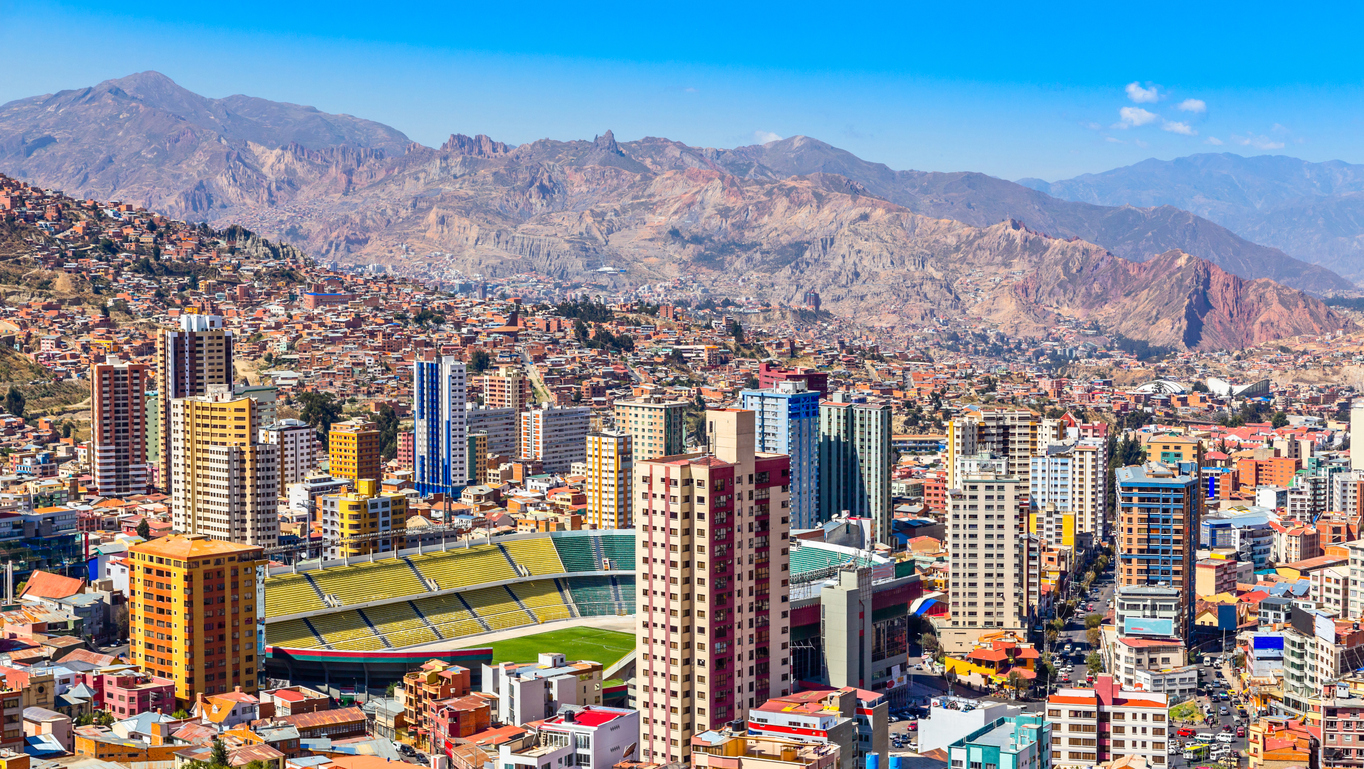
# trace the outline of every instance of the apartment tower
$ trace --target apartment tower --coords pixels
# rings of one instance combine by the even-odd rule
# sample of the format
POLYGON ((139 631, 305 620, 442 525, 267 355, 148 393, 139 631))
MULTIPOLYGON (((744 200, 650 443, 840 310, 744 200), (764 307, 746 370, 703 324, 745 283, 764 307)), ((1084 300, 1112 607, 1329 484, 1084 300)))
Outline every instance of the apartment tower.
POLYGON ((763 452, 785 454, 790 457, 791 479, 791 516, 793 529, 809 529, 820 525, 819 495, 820 393, 807 389, 806 381, 795 379, 778 381, 772 389, 742 391, 742 408, 755 411, 757 448, 763 452))
POLYGON ((91 373, 92 417, 91 448, 95 494, 107 497, 143 494, 148 490, 147 432, 145 394, 151 385, 151 367, 146 364, 129 364, 110 358, 106 363, 94 364, 91 373))
POLYGON ((161 410, 159 440, 160 462, 158 486, 169 491, 171 481, 170 418, 171 403, 176 399, 205 395, 210 385, 230 385, 233 380, 233 333, 223 327, 223 319, 218 316, 190 314, 180 316, 180 330, 164 330, 157 336, 157 388, 161 410))
POLYGON ((414 488, 423 496, 441 493, 453 496, 467 484, 466 376, 465 364, 450 356, 414 361, 414 488))
POLYGON ((202 534, 217 540, 273 548, 278 542, 279 446, 260 442, 260 418, 256 400, 233 396, 230 385, 210 387, 207 395, 173 400, 170 415, 171 500, 174 529, 185 534, 202 534))
MULTIPOLYGON (((1010 474, 985 470, 960 475, 958 487, 948 491, 947 519, 950 560, 949 591, 951 626, 941 631, 945 648, 967 651, 982 633, 1003 630, 1027 631, 1030 618, 1032 596, 1029 559, 1038 556, 1032 551, 1034 540, 1027 537, 1027 483, 1010 474)), ((1006 465, 1006 460, 1000 459, 1000 469, 1006 465)))
POLYGON ((1025 408, 999 408, 971 407, 960 417, 948 422, 947 458, 948 488, 957 488, 958 458, 989 452, 1008 461, 1007 472, 1027 482, 1030 476, 1032 458, 1048 446, 1061 441, 1064 436, 1064 427, 1062 421, 1042 419, 1037 413, 1025 408))
POLYGON ((318 501, 320 507, 326 558, 334 559, 390 552, 402 548, 406 534, 406 522, 408 517, 407 498, 402 492, 381 492, 379 480, 371 479, 360 479, 355 482, 355 491, 321 496, 318 501))
POLYGON ((622 432, 591 432, 586 437, 586 487, 587 506, 584 517, 590 527, 596 529, 633 529, 632 502, 632 481, 633 465, 630 434, 622 432))
POLYGON ((1040 510, 1050 503, 1059 511, 1074 513, 1077 532, 1091 534, 1096 544, 1106 537, 1108 511, 1106 490, 1108 481, 1106 441, 1099 438, 1087 438, 1073 442, 1042 447, 1030 461, 1029 486, 1030 501, 1034 510, 1040 510))
POLYGON ((1118 509, 1115 537, 1117 544, 1116 578, 1119 588, 1157 586, 1178 590, 1181 616, 1176 624, 1178 635, 1187 640, 1192 629, 1195 600, 1195 555, 1205 502, 1198 463, 1167 464, 1159 462, 1148 462, 1140 466, 1119 468, 1115 471, 1118 509))
POLYGON ((637 601, 637 649, 636 706, 640 713, 641 760, 652 763, 689 762, 692 737, 744 717, 748 710, 792 691, 789 643, 789 458, 756 451, 754 412, 730 409, 706 412, 707 432, 714 452, 659 457, 636 463, 637 601))
POLYGON ((483 399, 482 403, 485 408, 494 409, 509 408, 516 412, 524 410, 530 402, 530 383, 525 373, 518 366, 500 366, 497 372, 484 375, 475 379, 481 387, 483 399))
POLYGON ((872 519, 875 542, 889 543, 892 512, 891 506, 890 477, 894 457, 891 447, 891 407, 887 404, 845 401, 843 393, 836 393, 836 400, 821 402, 819 410, 820 436, 818 464, 819 518, 824 522, 846 511, 852 516, 872 519))
POLYGON ((585 407, 562 408, 546 406, 521 412, 520 417, 521 433, 520 444, 523 457, 541 461, 544 471, 552 473, 569 473, 574 463, 584 461, 586 453, 586 437, 589 430, 590 409, 585 407))
POLYGON ((358 419, 332 424, 328 435, 329 474, 337 478, 352 480, 382 480, 380 432, 376 423, 358 419))
POLYGON ((258 656, 258 633, 263 631, 263 572, 267 561, 260 547, 231 543, 193 534, 165 536, 129 548, 129 617, 131 662, 148 673, 175 681, 176 701, 181 708, 191 709, 198 694, 210 695, 231 692, 238 686, 246 694, 255 694, 262 660, 258 656))
POLYGON ((280 494, 283 495, 289 485, 301 482, 310 475, 318 464, 316 430, 309 424, 297 419, 285 419, 276 421, 261 428, 258 435, 258 443, 277 445, 280 458, 280 494))
POLYGON ((669 400, 656 396, 644 396, 615 402, 614 407, 616 430, 631 434, 633 458, 636 462, 660 456, 669 456, 682 453, 684 445, 684 417, 689 402, 678 400, 669 400))

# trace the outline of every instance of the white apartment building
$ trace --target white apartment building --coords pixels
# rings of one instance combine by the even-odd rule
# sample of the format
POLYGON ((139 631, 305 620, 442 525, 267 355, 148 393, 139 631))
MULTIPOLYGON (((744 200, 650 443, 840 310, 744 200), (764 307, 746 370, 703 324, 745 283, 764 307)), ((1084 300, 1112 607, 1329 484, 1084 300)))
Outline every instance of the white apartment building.
POLYGON ((948 537, 951 581, 949 586, 951 627, 939 632, 945 649, 968 650, 983 631, 1002 629, 1027 630, 1030 614, 1027 580, 1029 549, 1034 541, 1020 535, 1026 533, 1026 510, 1022 510, 1027 483, 1015 476, 989 472, 960 476, 959 487, 948 491, 948 537))
POLYGON ((1351 595, 1350 576, 1350 567, 1346 565, 1325 568, 1310 574, 1311 595, 1321 609, 1331 616, 1343 619, 1349 617, 1351 595))
POLYGON ((586 439, 589 429, 590 409, 583 407, 561 408, 547 406, 520 413, 520 445, 523 457, 540 460, 546 473, 568 473, 575 462, 583 462, 586 458, 586 439))
POLYGON ((1031 503, 1036 510, 1053 503, 1058 510, 1075 513, 1077 532, 1091 534, 1096 542, 1104 538, 1106 530, 1107 446, 1102 439, 1091 438, 1065 444, 1055 444, 1045 447, 1030 460, 1029 490, 1031 503))
POLYGON ((505 724, 520 725, 551 717, 564 705, 601 706, 602 664, 590 661, 568 662, 562 653, 540 653, 535 663, 502 663, 482 666, 481 692, 497 695, 495 719, 505 724))
POLYGON ((307 423, 297 419, 284 419, 268 424, 259 430, 259 442, 278 446, 280 461, 280 478, 281 496, 285 493, 289 485, 304 481, 316 468, 318 457, 318 443, 315 429, 307 423))
POLYGON ((1099 675, 1093 688, 1063 688, 1047 698, 1046 717, 1052 725, 1051 769, 1098 766, 1118 758, 1142 757, 1149 766, 1165 766, 1168 762, 1168 742, 1172 737, 1167 719, 1169 699, 1166 695, 1121 687, 1109 675, 1099 675))

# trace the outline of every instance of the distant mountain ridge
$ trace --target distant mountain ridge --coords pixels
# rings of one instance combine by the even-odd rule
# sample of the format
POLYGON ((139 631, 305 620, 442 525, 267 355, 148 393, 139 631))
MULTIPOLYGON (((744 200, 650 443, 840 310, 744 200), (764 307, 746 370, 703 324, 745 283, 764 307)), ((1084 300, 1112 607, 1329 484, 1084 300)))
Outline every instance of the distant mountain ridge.
POLYGON ((980 318, 1014 333, 1042 334, 1062 318, 1088 319, 1132 338, 1175 347, 1243 347, 1291 335, 1324 333, 1351 325, 1319 301, 1264 277, 1322 292, 1350 287, 1341 277, 1236 237, 1220 226, 1175 208, 1115 208, 1063 201, 1017 184, 978 174, 896 172, 805 136, 736 149, 697 148, 659 137, 619 143, 609 130, 590 141, 541 140, 514 146, 483 136, 452 135, 440 148, 425 147, 380 124, 242 97, 204 100, 156 74, 148 74, 0 106, 0 136, 21 137, 0 148, 0 169, 70 193, 134 201, 181 218, 233 223, 304 248, 315 258, 350 264, 382 263, 427 276, 536 272, 561 278, 642 282, 686 281, 721 295, 749 295, 795 304, 807 289, 819 290, 826 307, 871 324, 897 329, 942 318, 980 318), (604 264, 623 275, 603 278, 604 264))
POLYGON ((1152 158, 1129 166, 1050 183, 1036 179, 1021 179, 1019 183, 1056 197, 1098 205, 1177 206, 1222 225, 1241 236, 1279 249, 1357 281, 1364 281, 1364 166, 1337 161, 1315 163, 1285 156, 1245 157, 1230 153, 1206 153, 1165 161, 1152 158))

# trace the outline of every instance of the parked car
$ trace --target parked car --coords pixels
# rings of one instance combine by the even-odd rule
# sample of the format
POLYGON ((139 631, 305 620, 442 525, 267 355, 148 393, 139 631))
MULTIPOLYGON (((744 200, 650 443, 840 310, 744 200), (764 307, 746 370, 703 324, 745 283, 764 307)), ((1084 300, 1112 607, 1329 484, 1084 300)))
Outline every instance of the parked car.
POLYGON ((1246 730, 1244 726, 1237 726, 1235 733, 1236 737, 1241 738, 1246 736, 1246 730))
POLYGON ((1176 730, 1176 735, 1179 737, 1192 737, 1195 735, 1195 731, 1191 728, 1186 727, 1182 727, 1176 730))
POLYGON ((918 728, 918 721, 910 721, 908 725, 908 731, 913 732, 917 732, 918 728))

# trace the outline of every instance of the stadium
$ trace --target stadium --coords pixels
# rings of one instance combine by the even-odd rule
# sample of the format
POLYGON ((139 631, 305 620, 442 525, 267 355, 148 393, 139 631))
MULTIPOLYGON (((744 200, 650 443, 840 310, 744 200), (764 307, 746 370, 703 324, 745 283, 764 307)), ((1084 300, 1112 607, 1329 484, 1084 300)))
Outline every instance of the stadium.
MULTIPOLYGON (((611 624, 632 634, 635 608, 635 531, 595 530, 512 535, 495 539, 452 542, 345 560, 314 562, 272 569, 264 579, 266 675, 335 691, 379 691, 425 660, 442 659, 472 668, 477 678, 481 663, 494 661, 491 640, 573 626, 611 624), (617 618, 612 624, 582 620, 617 618)), ((876 572, 878 608, 889 599, 903 617, 907 603, 920 595, 917 576, 897 575, 896 565, 861 551, 813 542, 791 550, 793 641, 818 639, 818 589, 846 564, 869 566, 876 572)))

